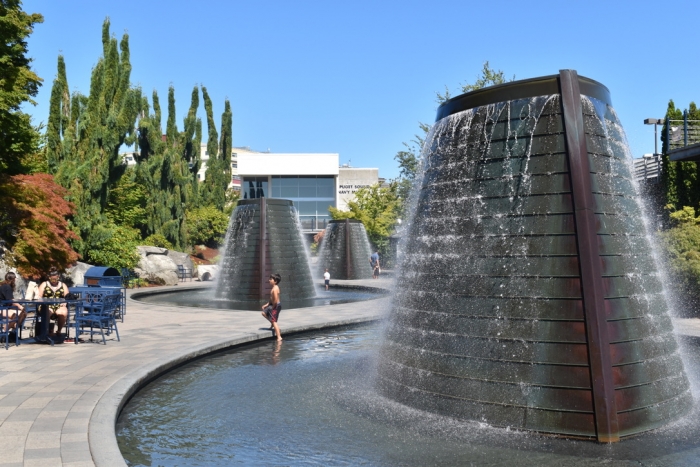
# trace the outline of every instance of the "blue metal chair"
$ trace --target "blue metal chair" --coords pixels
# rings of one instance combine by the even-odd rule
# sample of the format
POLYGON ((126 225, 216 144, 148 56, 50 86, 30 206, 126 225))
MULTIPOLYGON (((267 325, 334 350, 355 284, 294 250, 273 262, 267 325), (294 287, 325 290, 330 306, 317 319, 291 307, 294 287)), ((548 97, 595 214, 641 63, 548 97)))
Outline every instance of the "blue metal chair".
MULTIPOLYGON (((10 325, 19 323, 17 318, 18 312, 15 308, 8 305, 0 305, 0 337, 2 337, 5 345, 6 350, 9 349, 10 337, 9 339, 10 331, 10 325), (14 318, 10 317, 14 314, 14 318)), ((19 337, 18 332, 14 332, 15 342, 15 346, 19 346, 19 337)))
POLYGON ((74 321, 75 331, 75 343, 78 344, 80 335, 90 332, 90 340, 92 340, 94 333, 97 332, 95 328, 99 329, 102 337, 103 343, 106 344, 105 334, 109 335, 113 330, 117 336, 118 342, 120 339, 115 318, 119 315, 120 300, 120 296, 116 294, 108 292, 91 292, 84 294, 83 301, 83 305, 80 310, 76 309, 74 321), (89 331, 85 330, 89 327, 89 331))

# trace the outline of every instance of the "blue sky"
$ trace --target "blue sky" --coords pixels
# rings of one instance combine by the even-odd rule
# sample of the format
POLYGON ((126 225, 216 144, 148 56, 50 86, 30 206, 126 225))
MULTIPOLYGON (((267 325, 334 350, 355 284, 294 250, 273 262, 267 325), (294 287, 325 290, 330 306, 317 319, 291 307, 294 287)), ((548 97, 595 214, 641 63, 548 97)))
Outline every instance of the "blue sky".
POLYGON ((644 118, 662 118, 670 98, 681 108, 700 98, 698 50, 693 38, 700 12, 700 2, 602 1, 408 1, 355 0, 351 2, 260 0, 137 1, 129 0, 24 0, 23 10, 44 14, 45 23, 37 25, 28 43, 34 70, 45 80, 34 108, 28 108, 36 123, 47 120, 49 99, 59 53, 65 57, 70 90, 88 94, 90 72, 101 54, 101 26, 109 15, 113 36, 129 33, 133 81, 148 97, 156 89, 164 104, 170 83, 176 88, 177 120, 181 129, 193 86, 202 83, 211 94, 218 127, 225 97, 230 99, 234 116, 234 145, 276 152, 339 152, 341 162, 358 167, 379 167, 381 177, 392 178, 399 174, 394 156, 418 131, 418 122, 432 123, 436 109, 435 94, 447 85, 455 96, 461 84, 475 81, 484 61, 518 79, 555 74, 568 67, 609 87, 614 106, 627 133, 634 158, 654 151, 654 129, 643 122, 644 118))

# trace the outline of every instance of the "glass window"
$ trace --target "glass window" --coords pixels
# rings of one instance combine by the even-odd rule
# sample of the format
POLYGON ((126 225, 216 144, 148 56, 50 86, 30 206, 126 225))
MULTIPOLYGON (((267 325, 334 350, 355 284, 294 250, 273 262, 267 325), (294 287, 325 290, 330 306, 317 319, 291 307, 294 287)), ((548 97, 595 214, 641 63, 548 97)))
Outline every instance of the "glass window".
POLYGON ((299 190, 297 186, 284 186, 284 184, 281 188, 280 197, 283 198, 298 198, 299 196, 299 190))
POLYGON ((297 180, 299 181, 299 186, 308 187, 316 187, 318 178, 311 178, 301 177, 297 180))
POLYGON ((242 184, 243 199, 253 199, 265 197, 268 197, 268 182, 266 177, 245 177, 242 184))
POLYGON ((325 201, 318 201, 317 203, 316 212, 319 214, 325 214, 329 212, 329 206, 335 207, 335 202, 325 201))
POLYGON ((280 185, 283 187, 298 187, 299 185, 299 179, 296 177, 283 177, 279 179, 280 185))
POLYGON ((301 216, 310 215, 316 216, 316 201, 300 201, 298 209, 301 216))
POLYGON ((281 188, 278 182, 277 184, 275 180, 273 180, 271 191, 271 197, 276 198, 281 198, 281 188))
POLYGON ((300 186, 299 189, 299 195, 297 195, 301 198, 313 198, 317 197, 317 190, 315 186, 300 186))
POLYGON ((317 189, 317 197, 322 198, 335 198, 335 194, 336 194, 334 186, 319 186, 317 189))

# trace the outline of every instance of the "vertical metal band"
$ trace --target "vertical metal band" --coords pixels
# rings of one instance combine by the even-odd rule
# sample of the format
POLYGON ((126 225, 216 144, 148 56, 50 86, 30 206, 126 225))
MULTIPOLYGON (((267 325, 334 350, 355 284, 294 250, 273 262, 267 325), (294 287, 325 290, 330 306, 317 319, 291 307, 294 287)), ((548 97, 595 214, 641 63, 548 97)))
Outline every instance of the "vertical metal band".
POLYGON ((596 203, 592 192, 590 166, 585 135, 580 91, 577 73, 573 70, 561 70, 559 76, 567 151, 572 190, 581 278, 581 283, 587 339, 597 437, 599 442, 611 443, 619 441, 619 433, 610 352, 604 297, 604 289, 596 226, 595 209, 596 203))
POLYGON ((260 299, 265 298, 267 285, 266 269, 267 243, 267 236, 266 227, 267 221, 266 202, 266 198, 262 197, 260 205, 260 256, 259 254, 260 262, 259 266, 260 268, 260 299))
POLYGON ((350 251, 350 224, 349 219, 345 218, 345 252, 346 274, 346 279, 352 279, 352 269, 350 251))

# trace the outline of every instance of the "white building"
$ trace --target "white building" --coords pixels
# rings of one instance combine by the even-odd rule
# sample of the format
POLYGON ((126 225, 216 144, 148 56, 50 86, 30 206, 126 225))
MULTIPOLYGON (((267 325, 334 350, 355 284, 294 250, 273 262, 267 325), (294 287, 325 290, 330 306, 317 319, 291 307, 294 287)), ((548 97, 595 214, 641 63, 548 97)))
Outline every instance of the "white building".
MULTIPOLYGON (((235 147, 232 151, 232 188, 240 190, 241 199, 251 199, 263 197, 291 199, 298 210, 302 227, 306 231, 316 231, 323 230, 331 218, 328 207, 336 207, 342 210, 347 210, 347 203, 360 187, 370 186, 379 182, 378 168, 354 168, 346 164, 340 167, 338 153, 275 153, 254 151, 247 147, 235 147)), ((202 165, 198 173, 198 180, 204 181, 208 156, 205 142, 201 150, 202 165)))

